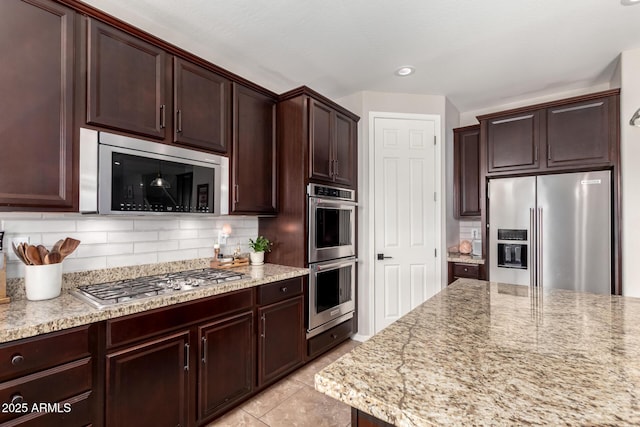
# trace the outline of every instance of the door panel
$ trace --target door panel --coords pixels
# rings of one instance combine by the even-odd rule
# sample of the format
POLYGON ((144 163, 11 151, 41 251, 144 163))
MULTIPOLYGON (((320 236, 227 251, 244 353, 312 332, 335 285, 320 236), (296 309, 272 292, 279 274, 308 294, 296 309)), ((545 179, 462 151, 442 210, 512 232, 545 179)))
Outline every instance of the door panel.
POLYGON ((436 186, 434 141, 436 129, 434 121, 422 120, 375 118, 374 129, 375 161, 375 251, 389 258, 375 261, 375 330, 379 331, 439 291, 440 287, 436 277, 436 212, 437 204, 434 200, 436 186))
POLYGON ((523 177, 519 178, 512 178, 494 179, 490 181, 488 193, 489 201, 489 239, 490 281, 526 285, 532 285, 531 272, 534 267, 532 258, 534 253, 532 219, 531 215, 535 213, 536 182, 535 177, 523 177), (527 241, 514 241, 513 243, 524 243, 528 245, 527 258, 528 269, 522 269, 498 267, 498 252, 497 247, 498 229, 522 229, 527 230, 527 241))
POLYGON ((542 176, 538 177, 538 206, 541 211, 541 223, 540 238, 542 258, 540 286, 548 288, 558 288, 605 294, 611 294, 611 187, 609 170, 600 172, 578 173, 542 176))

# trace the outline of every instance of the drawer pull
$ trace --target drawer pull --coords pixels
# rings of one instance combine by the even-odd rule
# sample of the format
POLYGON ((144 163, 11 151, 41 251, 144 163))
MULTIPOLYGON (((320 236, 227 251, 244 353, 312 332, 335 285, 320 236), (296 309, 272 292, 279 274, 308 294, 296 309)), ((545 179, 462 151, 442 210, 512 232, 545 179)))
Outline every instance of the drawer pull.
POLYGON ((22 355, 18 354, 17 354, 13 356, 11 360, 11 364, 14 366, 18 366, 21 365, 24 360, 24 358, 22 355))
POLYGON ((468 268, 465 267, 464 270, 466 272, 468 272, 468 268))
POLYGON ((288 289, 285 285, 284 287, 282 287, 280 288, 281 292, 286 293, 288 289))
POLYGON ((11 397, 11 404, 20 404, 24 402, 24 400, 23 396, 19 393, 15 394, 11 397))
POLYGON ((331 334, 331 338, 334 339, 334 340, 338 338, 338 335, 336 334, 331 334))

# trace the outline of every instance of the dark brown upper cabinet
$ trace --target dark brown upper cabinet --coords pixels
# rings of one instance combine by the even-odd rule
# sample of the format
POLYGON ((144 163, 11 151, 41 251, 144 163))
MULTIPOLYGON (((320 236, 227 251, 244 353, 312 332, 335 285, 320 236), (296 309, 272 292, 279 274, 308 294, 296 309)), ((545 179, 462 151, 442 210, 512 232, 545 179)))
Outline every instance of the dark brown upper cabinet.
POLYGON ((272 98, 238 84, 233 84, 233 143, 231 157, 231 213, 238 214, 275 214, 277 209, 276 156, 275 119, 276 101, 272 98))
POLYGON ((537 169, 539 165, 539 149, 540 141, 539 130, 540 114, 537 110, 494 118, 487 121, 488 173, 514 170, 537 169))
POLYGON ((88 123, 155 138, 164 139, 166 128, 171 117, 171 107, 168 103, 168 56, 164 50, 131 35, 95 20, 88 19, 88 42, 87 119, 88 123))
POLYGON ((607 164, 612 160, 613 152, 617 138, 615 130, 617 126, 613 121, 617 119, 616 111, 609 106, 616 103, 615 97, 607 97, 546 109, 547 167, 551 168, 578 165, 597 164, 607 164))
POLYGON ((2 121, 0 128, 0 209, 5 210, 17 207, 72 210, 77 201, 77 180, 73 171, 74 152, 73 137, 74 82, 77 77, 74 72, 74 39, 76 32, 74 11, 57 3, 46 0, 37 0, 26 2, 15 0, 2 0, 0 4, 0 56, 4 64, 0 67, 0 91, 3 100, 0 106, 2 121))
POLYGON ((480 125, 476 125, 452 130, 454 134, 454 213, 457 218, 479 218, 481 214, 480 191, 480 125))
POLYGON ((231 113, 231 82, 227 79, 202 67, 174 56, 173 83, 174 101, 173 142, 219 153, 227 153, 230 133, 231 113))
POLYGON ((341 113, 321 102, 311 98, 309 102, 310 146, 310 179, 322 182, 335 183, 354 188, 355 182, 356 158, 355 158, 357 138, 356 133, 356 122, 351 118, 341 113))
POLYGON ((616 162, 619 143, 619 90, 616 89, 548 103, 478 117, 482 127, 482 137, 486 139, 487 174, 505 173, 571 170, 598 167, 610 167, 616 162))

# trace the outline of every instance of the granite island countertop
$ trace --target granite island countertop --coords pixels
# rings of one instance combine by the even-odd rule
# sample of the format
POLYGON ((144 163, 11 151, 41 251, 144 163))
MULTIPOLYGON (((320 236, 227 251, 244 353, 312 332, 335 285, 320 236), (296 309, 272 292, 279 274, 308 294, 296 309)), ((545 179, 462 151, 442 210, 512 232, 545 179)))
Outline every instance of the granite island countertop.
MULTIPOLYGON (((63 290, 60 296, 50 300, 36 301, 29 301, 24 298, 24 293, 14 289, 12 300, 9 304, 0 305, 0 343, 70 328, 180 303, 296 277, 307 275, 309 269, 269 264, 233 268, 247 277, 243 279, 199 288, 192 290, 128 301, 101 309, 97 309, 69 293, 70 289, 84 284, 99 283, 177 271, 208 267, 208 259, 169 263, 65 274, 63 278, 63 290)), ((14 279, 11 285, 15 288, 24 287, 21 280, 14 279)))
POLYGON ((580 293, 570 291, 533 288, 467 279, 460 279, 317 374, 315 378, 316 389, 357 409, 397 426, 470 425, 640 425, 640 298, 580 293))

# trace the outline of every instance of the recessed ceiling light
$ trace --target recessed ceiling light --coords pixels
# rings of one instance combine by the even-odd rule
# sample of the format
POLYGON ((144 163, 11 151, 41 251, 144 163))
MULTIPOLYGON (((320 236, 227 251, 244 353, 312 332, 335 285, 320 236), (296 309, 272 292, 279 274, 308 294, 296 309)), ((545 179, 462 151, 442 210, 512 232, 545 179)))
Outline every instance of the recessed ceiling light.
POLYGON ((407 76, 412 74, 416 71, 415 70, 413 67, 409 66, 405 66, 398 68, 395 72, 396 75, 402 77, 407 76))
POLYGON ((628 6, 633 5, 640 4, 640 0, 621 0, 621 4, 624 5, 628 6))

